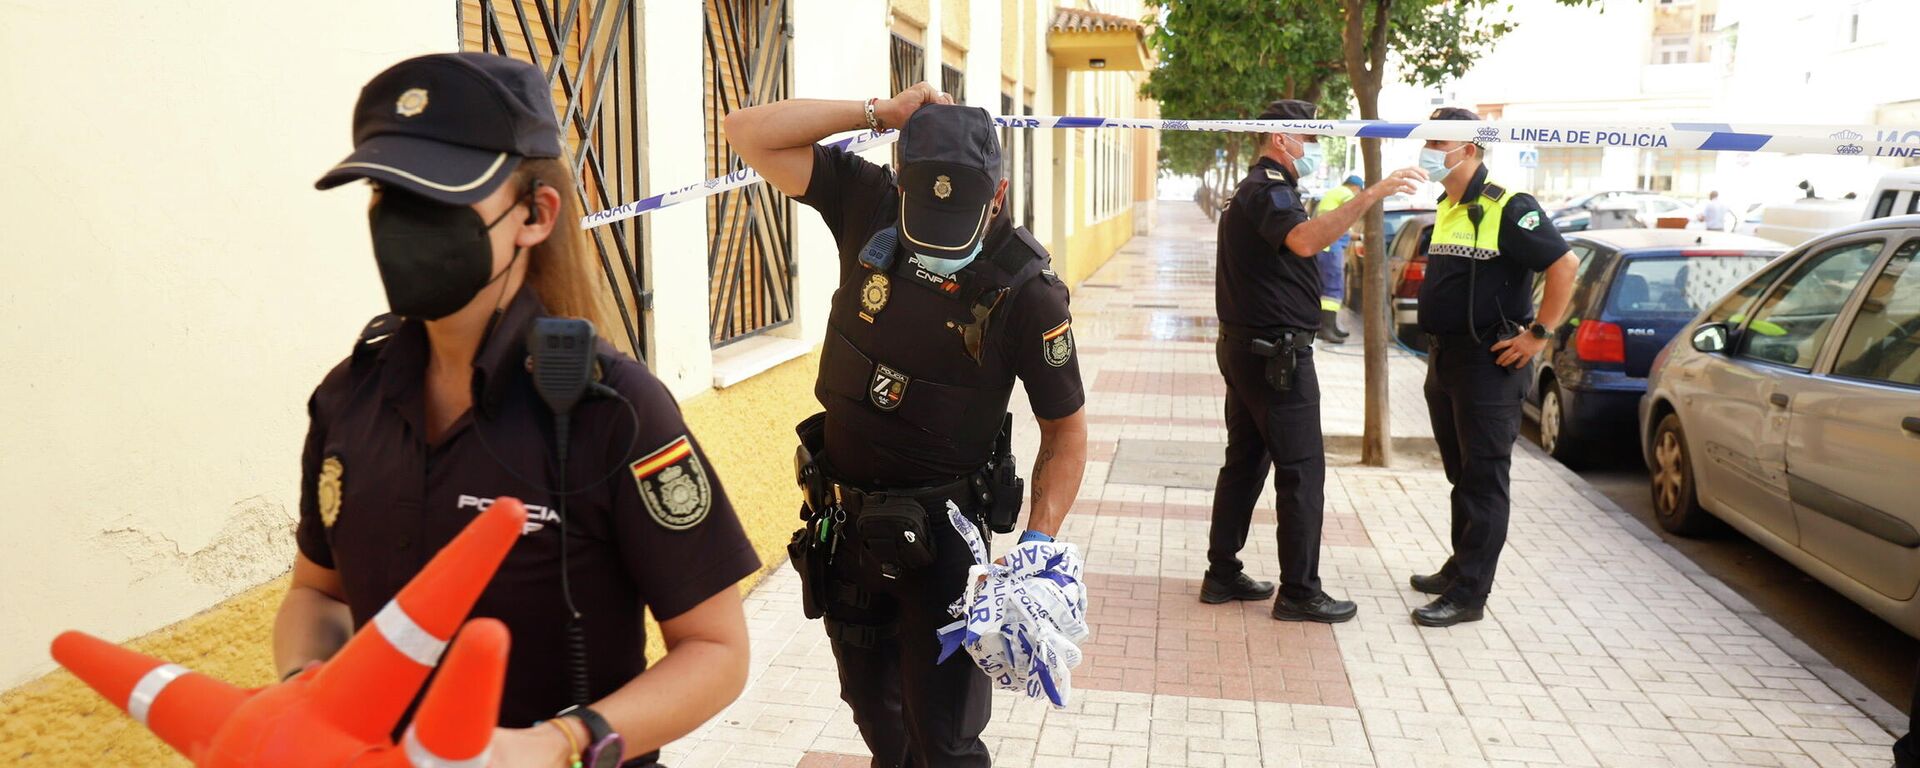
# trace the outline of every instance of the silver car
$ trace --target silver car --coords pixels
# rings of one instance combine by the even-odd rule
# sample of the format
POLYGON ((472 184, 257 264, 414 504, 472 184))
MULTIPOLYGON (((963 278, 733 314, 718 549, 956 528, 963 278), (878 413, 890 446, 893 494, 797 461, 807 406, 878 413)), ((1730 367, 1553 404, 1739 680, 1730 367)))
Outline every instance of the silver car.
POLYGON ((1694 319, 1656 359, 1639 410, 1643 452, 1651 472, 1656 518, 1665 529, 1680 534, 1699 533, 1722 520, 1912 636, 1920 632, 1920 389, 1920 215, 1869 221, 1821 235, 1772 262, 1694 319))

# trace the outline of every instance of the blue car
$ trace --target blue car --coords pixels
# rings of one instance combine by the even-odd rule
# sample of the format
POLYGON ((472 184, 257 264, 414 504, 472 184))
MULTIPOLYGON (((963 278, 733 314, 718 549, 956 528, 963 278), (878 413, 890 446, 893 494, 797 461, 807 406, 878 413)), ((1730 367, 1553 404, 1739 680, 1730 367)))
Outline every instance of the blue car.
POLYGON ((1539 422, 1540 445, 1563 464, 1576 465, 1592 457, 1595 448, 1609 443, 1623 445, 1635 435, 1638 402, 1646 392, 1648 372, 1659 352, 1703 309, 1787 250, 1779 243, 1743 235, 1675 229, 1622 229, 1572 233, 1566 239, 1580 263, 1567 322, 1560 328, 1537 364, 1537 377, 1523 410, 1539 422))

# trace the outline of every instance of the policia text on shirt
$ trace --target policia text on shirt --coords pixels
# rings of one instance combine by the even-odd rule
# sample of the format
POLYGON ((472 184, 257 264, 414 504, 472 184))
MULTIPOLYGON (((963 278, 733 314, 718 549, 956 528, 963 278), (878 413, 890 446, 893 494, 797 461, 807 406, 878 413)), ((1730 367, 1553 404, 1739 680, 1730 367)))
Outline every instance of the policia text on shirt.
POLYGON ((923 82, 893 98, 851 102, 790 100, 729 113, 724 129, 735 150, 774 186, 819 211, 838 243, 840 269, 815 393, 826 411, 802 424, 801 481, 809 487, 805 527, 790 548, 809 592, 808 615, 823 615, 840 673, 842 693, 878 766, 987 766, 991 761, 980 735, 988 719, 991 687, 985 674, 963 653, 938 663, 937 629, 950 621, 946 607, 961 594, 974 557, 944 512, 951 501, 977 522, 991 516, 1009 527, 1022 492, 1007 451, 1007 405, 1016 377, 1024 383, 1042 435, 1033 471, 1032 509, 1023 539, 1054 536, 1079 486, 1085 459, 1084 403, 1065 286, 1049 269, 1049 256, 1026 230, 1013 226, 1002 210, 1006 188, 996 133, 985 110, 958 106, 923 82), (900 128, 897 172, 816 142, 832 134, 860 128, 900 128))
MULTIPOLYGON (((1423 173, 1405 168, 1360 193, 1352 203, 1332 208, 1309 221, 1297 187, 1300 177, 1318 169, 1320 149, 1315 136, 1277 133, 1259 135, 1261 153, 1220 218, 1217 245, 1216 301, 1221 331, 1215 355, 1226 384, 1227 450, 1215 490, 1207 568, 1200 597, 1207 603, 1265 599, 1274 593, 1273 584, 1248 577, 1237 555, 1245 545, 1256 500, 1270 468, 1274 472, 1282 589, 1272 608, 1273 618, 1294 621, 1344 622, 1356 614, 1355 604, 1327 595, 1320 587, 1318 563, 1324 503, 1325 460, 1312 341, 1326 316, 1321 312, 1322 278, 1314 257, 1344 235, 1361 213, 1391 195, 1411 192, 1423 173)), ((1259 119, 1312 120, 1315 106, 1304 101, 1282 100, 1271 103, 1259 119)))

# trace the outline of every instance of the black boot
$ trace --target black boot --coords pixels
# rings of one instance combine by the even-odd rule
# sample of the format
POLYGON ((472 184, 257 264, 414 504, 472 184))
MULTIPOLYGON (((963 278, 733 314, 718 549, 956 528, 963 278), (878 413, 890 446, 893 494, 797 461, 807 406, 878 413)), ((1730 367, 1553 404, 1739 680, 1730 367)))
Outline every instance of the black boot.
POLYGON ((1340 333, 1334 316, 1338 314, 1328 310, 1321 310, 1322 318, 1319 329, 1316 334, 1316 338, 1327 344, 1343 344, 1346 338, 1345 334, 1340 333))
POLYGON ((1328 310, 1322 309, 1323 319, 1322 324, 1323 328, 1330 328, 1335 336, 1343 340, 1349 338, 1350 334, 1340 327, 1339 320, 1340 314, 1339 310, 1328 310))

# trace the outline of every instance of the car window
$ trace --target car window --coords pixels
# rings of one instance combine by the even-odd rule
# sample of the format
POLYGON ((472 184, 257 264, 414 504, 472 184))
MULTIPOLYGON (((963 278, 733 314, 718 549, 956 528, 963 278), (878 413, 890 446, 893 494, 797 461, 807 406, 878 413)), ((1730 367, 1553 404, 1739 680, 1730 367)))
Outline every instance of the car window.
POLYGON ((1751 255, 1639 258, 1628 261, 1615 277, 1608 305, 1609 314, 1632 318, 1678 315, 1690 318, 1733 286, 1767 264, 1769 255, 1751 255))
POLYGON ((1896 190, 1884 190, 1876 201, 1873 213, 1869 218, 1877 219, 1887 217, 1891 214, 1894 208, 1897 194, 1896 190))
POLYGON ((1804 370, 1810 368, 1842 307, 1882 249, 1882 240, 1836 246, 1802 262, 1758 306, 1741 337, 1739 354, 1744 357, 1782 364, 1804 370))
POLYGON ((1920 269, 1915 266, 1915 255, 1920 252, 1920 240, 1909 240, 1898 249, 1869 288, 1858 312, 1841 345, 1834 369, 1835 375, 1920 387, 1920 269))
POLYGON ((1791 265, 1792 261, 1783 259, 1748 281, 1713 307, 1701 322, 1706 323, 1726 323, 1735 327, 1743 324, 1761 293, 1770 285, 1791 265))

